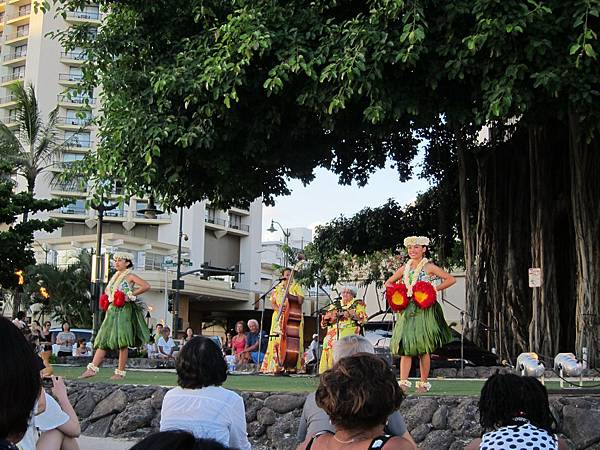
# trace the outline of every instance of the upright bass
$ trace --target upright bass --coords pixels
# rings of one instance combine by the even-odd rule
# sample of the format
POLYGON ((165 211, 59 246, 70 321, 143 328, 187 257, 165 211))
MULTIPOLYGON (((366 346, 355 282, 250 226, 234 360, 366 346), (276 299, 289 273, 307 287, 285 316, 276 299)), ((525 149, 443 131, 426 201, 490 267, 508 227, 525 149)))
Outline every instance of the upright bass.
POLYGON ((289 293, 290 288, 294 280, 294 274, 304 262, 301 257, 299 262, 292 268, 278 313, 279 328, 280 332, 280 342, 277 350, 277 361, 280 368, 285 369, 295 369, 300 356, 300 350, 302 346, 301 338, 302 314, 302 297, 296 296, 289 293))

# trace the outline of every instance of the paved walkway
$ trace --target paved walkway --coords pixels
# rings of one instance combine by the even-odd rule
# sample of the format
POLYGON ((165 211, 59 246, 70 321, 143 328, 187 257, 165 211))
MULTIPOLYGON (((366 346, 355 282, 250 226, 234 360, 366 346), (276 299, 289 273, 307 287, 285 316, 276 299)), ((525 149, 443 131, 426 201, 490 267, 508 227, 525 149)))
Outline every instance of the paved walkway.
POLYGON ((81 435, 79 439, 79 445, 82 450, 127 450, 131 448, 136 442, 136 441, 120 439, 106 438, 98 438, 81 435))

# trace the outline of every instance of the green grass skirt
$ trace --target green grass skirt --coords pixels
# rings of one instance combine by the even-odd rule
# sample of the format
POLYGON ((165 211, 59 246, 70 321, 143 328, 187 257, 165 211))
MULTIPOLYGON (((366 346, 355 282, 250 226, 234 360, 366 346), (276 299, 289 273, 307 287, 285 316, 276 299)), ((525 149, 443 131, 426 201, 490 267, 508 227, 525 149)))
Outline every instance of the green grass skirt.
POLYGON ((115 307, 111 304, 105 314, 105 316, 94 342, 94 348, 109 350, 115 350, 127 347, 139 347, 148 342, 150 335, 147 325, 144 320, 143 308, 138 303, 129 301, 123 307, 119 308, 115 307))
POLYGON ((420 308, 411 300, 408 306, 403 312, 396 314, 396 322, 390 343, 390 349, 393 354, 407 356, 416 356, 427 353, 430 353, 451 341, 452 338, 451 331, 445 320, 441 306, 437 302, 429 308, 424 310, 420 308))

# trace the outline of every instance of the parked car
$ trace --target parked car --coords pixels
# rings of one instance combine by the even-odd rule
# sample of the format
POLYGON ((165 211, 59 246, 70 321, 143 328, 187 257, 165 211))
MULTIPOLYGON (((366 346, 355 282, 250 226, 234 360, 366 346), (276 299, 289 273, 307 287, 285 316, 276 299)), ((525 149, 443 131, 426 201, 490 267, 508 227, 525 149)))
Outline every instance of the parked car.
MULTIPOLYGON (((399 357, 391 355, 389 347, 393 329, 393 324, 389 322, 370 322, 365 325, 364 330, 365 337, 374 345, 376 352, 399 368, 399 357)), ((461 364, 461 334, 452 328, 452 341, 442 347, 431 353, 431 368, 460 368, 461 364)), ((463 343, 464 347, 463 357, 465 366, 494 366, 498 365, 498 359, 497 355, 479 347, 471 341, 465 338, 463 343)), ((412 367, 412 371, 418 366, 418 362, 415 357, 412 367)))
MULTIPOLYGON (((93 350, 91 339, 92 337, 92 329, 85 329, 73 328, 69 331, 72 331, 75 335, 77 340, 81 339, 85 339, 87 348, 90 352, 90 356, 92 354, 93 350)), ((60 328, 50 328, 52 343, 52 354, 57 355, 59 350, 59 346, 56 342, 56 335, 63 330, 60 328)), ((75 355, 75 351, 77 347, 77 342, 72 347, 72 354, 75 355)))

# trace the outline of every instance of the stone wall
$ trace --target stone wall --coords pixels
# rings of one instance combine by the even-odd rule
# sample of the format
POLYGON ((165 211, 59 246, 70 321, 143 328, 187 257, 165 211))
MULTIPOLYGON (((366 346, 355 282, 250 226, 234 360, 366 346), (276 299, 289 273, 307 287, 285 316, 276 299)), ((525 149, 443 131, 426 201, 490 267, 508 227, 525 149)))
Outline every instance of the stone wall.
MULTIPOLYGON (((82 430, 85 435, 100 437, 140 438, 159 429, 161 403, 168 388, 68 381, 67 385, 71 401, 82 423, 82 430)), ((450 450, 462 449, 467 442, 481 434, 476 397, 425 397, 409 396, 401 406, 401 412, 413 437, 421 449, 450 450)), ((255 450, 275 449, 280 450, 295 449, 295 438, 299 419, 306 394, 266 393, 247 393, 242 394, 245 403, 249 437, 255 450)), ((559 421, 562 433, 569 441, 572 448, 581 449, 600 450, 600 395, 583 397, 570 396, 566 397, 551 396, 551 406, 559 421)))

